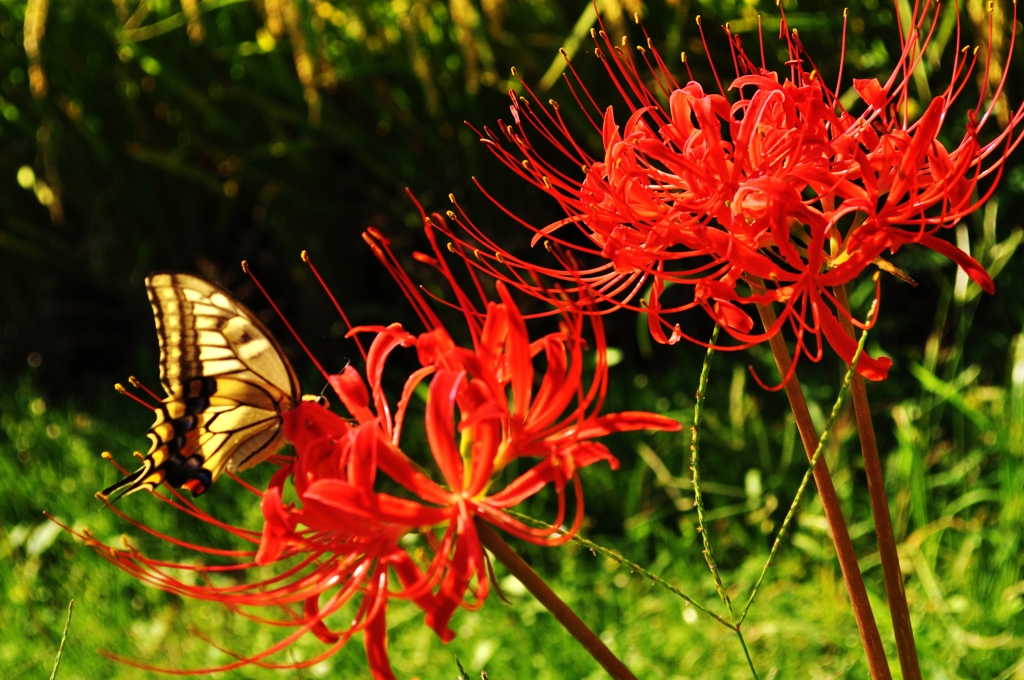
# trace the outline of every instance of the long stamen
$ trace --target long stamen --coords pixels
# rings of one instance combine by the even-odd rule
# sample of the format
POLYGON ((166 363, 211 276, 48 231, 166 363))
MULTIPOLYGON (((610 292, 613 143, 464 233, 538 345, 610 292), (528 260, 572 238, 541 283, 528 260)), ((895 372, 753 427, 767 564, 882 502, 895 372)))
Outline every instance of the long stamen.
POLYGON ((160 406, 155 406, 147 402, 136 395, 130 392, 120 383, 114 383, 115 390, 121 394, 128 397, 141 405, 152 411, 156 411, 160 406))
POLYGON ((329 379, 329 375, 320 363, 308 348, 301 338, 262 285, 257 278, 251 271, 247 261, 243 260, 241 266, 243 270, 253 281, 278 316, 301 347, 308 357, 319 371, 325 380, 329 379))
MULTIPOLYGON (((300 256, 310 269, 331 301, 346 327, 347 332, 352 330, 353 326, 348 317, 332 292, 325 282, 317 269, 314 265, 306 250, 302 250, 300 256)), ((353 337, 365 363, 367 357, 367 353, 361 341, 358 337, 353 337)))
POLYGON ((701 15, 696 15, 696 22, 701 37, 701 41, 704 47, 705 54, 707 55, 709 64, 711 68, 713 75, 722 96, 725 97, 726 93, 718 74, 714 64, 714 61, 708 48, 707 42, 702 28, 701 15))
POLYGON ((143 391, 158 404, 162 402, 162 399, 152 390, 140 381, 134 376, 129 376, 129 383, 134 387, 143 391))
POLYGON ((838 69, 837 82, 834 92, 836 96, 835 104, 839 105, 838 95, 842 90, 842 78, 845 61, 848 20, 848 8, 844 8, 843 13, 843 25, 841 46, 839 58, 840 58, 838 69))

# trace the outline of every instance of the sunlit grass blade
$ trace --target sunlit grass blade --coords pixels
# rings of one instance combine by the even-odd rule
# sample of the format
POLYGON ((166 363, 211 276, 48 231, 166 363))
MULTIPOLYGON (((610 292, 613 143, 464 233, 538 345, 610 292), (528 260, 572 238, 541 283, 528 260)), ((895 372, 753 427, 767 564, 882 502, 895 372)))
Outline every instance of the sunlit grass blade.
POLYGON ((453 657, 458 670, 458 680, 470 680, 470 677, 467 672, 466 672, 457 655, 453 657))
POLYGON ((62 655, 66 641, 71 622, 73 609, 74 600, 71 599, 68 606, 68 613, 55 659, 53 669, 50 676, 50 680, 55 680, 61 660, 62 655))

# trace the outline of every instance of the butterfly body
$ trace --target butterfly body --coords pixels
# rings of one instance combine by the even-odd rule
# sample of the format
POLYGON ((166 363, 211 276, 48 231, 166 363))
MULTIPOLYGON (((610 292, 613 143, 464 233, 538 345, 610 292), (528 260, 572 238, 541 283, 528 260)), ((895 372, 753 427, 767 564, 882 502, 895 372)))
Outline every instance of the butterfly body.
POLYGON ((140 469, 97 494, 102 500, 144 489, 154 490, 160 483, 190 490, 196 497, 206 491, 223 471, 245 470, 274 454, 283 444, 283 415, 301 400, 298 380, 284 353, 265 326, 250 311, 219 286, 185 273, 157 273, 146 278, 146 288, 153 309, 160 349, 161 383, 168 396, 156 408, 156 420, 147 434, 153 443, 140 469))

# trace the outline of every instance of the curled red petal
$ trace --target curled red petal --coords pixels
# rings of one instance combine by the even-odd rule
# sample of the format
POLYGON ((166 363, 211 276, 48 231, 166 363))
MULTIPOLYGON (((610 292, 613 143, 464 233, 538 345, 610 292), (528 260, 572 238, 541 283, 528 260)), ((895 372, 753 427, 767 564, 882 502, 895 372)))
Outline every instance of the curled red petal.
POLYGON ((447 571, 430 611, 426 613, 425 622, 446 644, 456 636, 448 625, 456 609, 462 604, 471 579, 475 575, 481 585, 488 583, 481 543, 472 520, 468 518, 463 521, 460 517, 459 534, 454 553, 447 566, 447 571))
POLYGON ((505 286, 499 282, 497 288, 507 315, 507 332, 505 343, 511 377, 513 400, 513 411, 517 420, 521 422, 525 420, 530 411, 530 403, 532 399, 534 374, 529 337, 524 320, 505 286))
POLYGON ((877 110, 884 111, 885 106, 887 99, 887 95, 876 78, 870 79, 854 79, 853 84, 855 89, 866 104, 877 110))
POLYGON ((323 621, 319 606, 320 592, 304 600, 304 611, 307 622, 312 622, 312 626, 310 630, 318 639, 327 644, 333 644, 339 641, 341 636, 337 633, 329 629, 323 621))
POLYGON ((326 479, 313 482, 306 491, 305 497, 341 511, 355 520, 370 520, 401 525, 412 528, 439 524, 450 518, 451 512, 448 508, 432 508, 413 501, 382 493, 376 493, 361 489, 339 479, 326 479))
POLYGON ((359 422, 365 422, 375 417, 370 408, 370 396, 366 384, 361 375, 353 366, 349 365, 339 374, 327 376, 329 383, 341 400, 351 415, 359 422))
POLYGON ((753 329, 754 323, 752 318, 740 307, 728 301, 720 300, 715 302, 713 307, 716 321, 729 329, 737 331, 741 333, 748 333, 753 329))
POLYGON ((382 592, 378 596, 385 599, 385 603, 380 606, 371 608, 370 619, 366 622, 364 629, 364 645, 371 674, 374 680, 396 680, 396 677, 390 665, 387 648, 386 599, 386 575, 384 576, 384 584, 378 587, 382 592))
MULTIPOLYGON (((833 313, 823 303, 819 305, 820 311, 819 317, 821 324, 821 328, 827 341, 840 358, 850 365, 856 352, 857 342, 843 329, 833 313)), ((885 379, 892 364, 892 360, 886 357, 875 359, 864 350, 859 358, 857 366, 857 373, 870 380, 877 381, 885 379)))
POLYGON ((442 370, 435 374, 430 384, 425 422, 427 437, 433 457, 453 492, 459 493, 464 486, 463 463, 457 443, 454 422, 457 392, 465 379, 465 373, 446 370, 442 370))
POLYGON ((261 508, 264 518, 264 522, 260 545, 255 558, 256 564, 265 565, 277 560, 288 544, 288 539, 294 535, 296 520, 290 512, 283 506, 280 487, 272 486, 262 495, 261 508))
POLYGON ((580 440, 602 437, 612 433, 639 430, 678 431, 682 429, 682 424, 673 418, 648 412, 625 411, 591 418, 581 424, 577 430, 570 431, 573 437, 580 440))
POLYGON ((914 241, 919 243, 947 257, 963 269, 967 275, 979 285, 986 293, 993 294, 995 290, 995 284, 988 272, 977 260, 956 246, 942 239, 927 234, 915 237, 914 241))

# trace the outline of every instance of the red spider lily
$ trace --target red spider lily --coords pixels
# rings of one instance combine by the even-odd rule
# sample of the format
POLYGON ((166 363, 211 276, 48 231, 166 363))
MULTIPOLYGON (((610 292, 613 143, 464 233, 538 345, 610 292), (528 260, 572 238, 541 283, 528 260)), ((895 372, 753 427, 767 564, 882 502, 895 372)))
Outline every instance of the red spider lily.
MULTIPOLYGON (((521 177, 557 200, 567 217, 541 228, 522 222, 554 255, 557 263, 546 267, 514 256, 474 226, 464 213, 450 213, 465 233, 448 233, 473 265, 557 305, 567 295, 586 295, 604 305, 602 312, 623 308, 646 312, 653 338, 671 344, 684 337, 704 345, 665 317, 700 306, 737 341, 726 349, 738 349, 767 340, 788 325, 796 335, 796 353, 818 361, 827 343, 848 363, 856 346, 842 330, 837 315, 849 316, 830 291, 855 279, 871 264, 892 270, 880 256, 916 242, 952 259, 989 293, 994 287, 990 277, 976 260, 935 235, 940 229, 951 227, 991 195, 1007 157, 1022 138, 1017 132, 1024 108, 1017 110, 995 138, 983 144, 978 137, 1002 92, 1005 74, 984 110, 980 99, 957 146, 947 147, 940 141, 945 115, 974 70, 978 58, 957 50, 949 86, 929 103, 918 121, 909 119, 909 75, 916 69, 938 21, 939 5, 916 4, 896 68, 884 84, 874 80, 853 81, 864 108, 856 117, 843 108, 782 16, 780 35, 789 47, 788 78, 766 69, 762 53, 760 67, 745 54, 739 37, 727 32, 737 76, 726 90, 708 94, 693 78, 681 87, 649 41, 637 53, 611 43, 604 31, 594 33, 596 51, 624 102, 627 120, 620 126, 614 107, 599 108, 571 66, 566 81, 575 99, 603 139, 603 157, 593 158, 571 134, 557 103, 543 104, 524 82, 529 97, 512 96, 512 126, 499 121, 500 135, 485 127, 481 138, 491 151, 521 177), (755 333, 749 305, 782 303, 776 324, 755 333), (582 177, 545 158, 538 141, 582 170, 582 177), (668 284, 684 288, 683 303, 662 300, 668 284), (978 182, 986 177, 988 186, 978 195, 978 182), (562 282, 555 289, 544 278, 562 282), (637 299, 648 288, 649 299, 637 299)), ((865 377, 884 379, 891 361, 862 356, 857 368, 865 377)))
POLYGON ((497 286, 498 301, 487 300, 482 281, 472 278, 483 303, 479 310, 449 271, 434 237, 433 221, 424 217, 435 256, 417 255, 440 271, 448 281, 472 342, 462 347, 453 338, 376 231, 367 232, 366 241, 393 274, 428 329, 416 336, 398 325, 354 327, 349 335, 372 334, 364 375, 351 366, 328 379, 351 418, 345 419, 314 402, 304 402, 283 414, 285 436, 295 447, 294 455, 272 458, 279 467, 264 492, 245 486, 260 498, 264 524, 259 532, 223 524, 172 489, 170 497, 158 496, 168 505, 222 529, 249 545, 248 550, 223 550, 188 542, 154 531, 113 508, 116 513, 152 535, 222 564, 176 564, 148 557, 133 547, 111 549, 85 533, 77 534, 105 558, 143 582, 178 595, 220 602, 260 623, 294 628, 286 637, 265 650, 214 668, 175 671, 125 660, 140 667, 178 674, 203 674, 253 664, 271 668, 305 667, 321 662, 362 631, 372 676, 378 680, 394 679, 387 655, 385 611, 391 598, 410 600, 425 612, 425 622, 445 643, 455 637, 448 625, 456 609, 480 607, 489 593, 488 562, 473 522, 479 517, 526 541, 549 546, 563 542, 579 529, 584 502, 578 470, 601 461, 617 467, 616 459, 596 437, 635 429, 680 430, 679 422, 656 414, 633 412, 599 415, 607 382, 606 346, 599 319, 567 308, 559 329, 531 341, 524 318, 502 283, 497 286), (554 526, 570 525, 567 535, 526 526, 505 512, 550 486, 558 499, 554 526), (409 413, 414 396, 425 383, 427 396, 422 420, 429 451, 426 462, 418 462, 403 449, 402 431, 420 415, 409 413), (390 402, 383 383, 396 372, 388 360, 402 347, 415 349, 421 367, 407 375, 397 402, 390 402), (268 659, 309 632, 329 646, 303 662, 275 663, 268 659), (589 386, 584 386, 584 325, 589 317, 596 346, 596 367, 589 386), (286 616, 275 620, 249 612, 253 607, 279 608, 286 616), (250 581, 246 572, 256 567, 276 569, 275 575, 250 581), (422 535, 427 550, 408 551, 408 535, 422 535), (334 631, 328 622, 348 613, 349 627, 334 631), (575 518, 567 522, 569 487, 575 498, 575 518), (222 584, 224 574, 237 574, 229 586, 222 584), (536 387, 537 362, 545 365, 536 387))
POLYGON ((373 427, 355 427, 316 403, 303 403, 285 415, 286 436, 296 445, 296 455, 275 462, 281 465, 264 493, 244 486, 260 498, 265 522, 261 533, 222 523, 174 489, 171 497, 154 494, 169 506, 224 530, 253 547, 247 550, 224 550, 190 542, 152 530, 111 505, 117 514, 145 532, 197 554, 190 562, 174 563, 148 557, 130 544, 119 550, 100 543, 87 532, 75 534, 112 563, 144 583, 181 596, 222 603, 238 613, 264 625, 294 628, 286 637, 250 657, 229 652, 237 660, 212 668, 187 670, 158 667, 119 657, 112 658, 141 668, 179 675, 194 675, 229 670, 252 664, 280 670, 312 666, 335 654, 354 633, 362 632, 371 671, 376 680, 394 679, 386 653, 385 614, 390 597, 410 598, 427 613, 437 608, 432 594, 421 586, 424 577, 412 557, 398 545, 398 539, 410 531, 406 524, 391 522, 385 514, 355 517, 348 513, 338 513, 329 500, 321 503, 312 480, 344 479, 355 484, 372 484, 372 462, 379 437, 373 427), (301 662, 275 663, 268 659, 310 632, 328 645, 323 651, 301 662), (332 631, 324 621, 334 613, 351 611, 348 629, 332 631), (279 566, 275 576, 251 581, 250 570, 270 565, 279 566), (292 479, 300 504, 283 504, 282 497, 287 479, 292 479), (250 612, 255 607, 278 609, 285 618, 270 618, 250 612), (204 564, 205 559, 219 560, 232 559, 228 564, 204 564), (396 579, 404 590, 392 590, 388 584, 396 579), (234 575, 231 585, 223 585, 224 577, 234 575))
POLYGON ((595 438, 616 432, 640 429, 679 430, 678 422, 651 413, 627 412, 598 416, 607 382, 606 346, 600 321, 591 317, 596 346, 597 365, 591 386, 583 388, 583 312, 566 312, 560 329, 531 342, 524 319, 504 285, 497 284, 498 302, 487 300, 481 282, 473 279, 484 309, 475 307, 446 264, 435 239, 435 223, 445 227, 442 217, 423 218, 435 255, 417 254, 417 259, 436 268, 448 280, 472 341, 472 347, 459 347, 392 254, 385 238, 371 229, 364 236, 380 260, 387 265, 415 307, 428 331, 415 336, 399 326, 354 328, 352 333, 375 333, 366 359, 369 388, 352 366, 330 380, 333 388, 361 427, 373 424, 383 438, 376 452, 376 468, 413 500, 386 493, 354 493, 347 484, 336 482, 314 484, 322 502, 331 498, 336 508, 356 513, 371 510, 396 519, 405 516, 410 527, 444 526, 442 535, 425 534, 435 546, 435 557, 424 573, 424 583, 437 586, 435 608, 427 613, 427 623, 446 641, 453 635, 446 627, 457 606, 479 606, 488 594, 487 565, 473 519, 479 517, 524 540, 544 545, 560 545, 579 530, 584 500, 578 470, 603 460, 616 468, 617 460, 595 438), (557 535, 525 525, 504 512, 551 485, 559 506, 553 525, 562 526, 567 514, 566 490, 571 482, 575 497, 575 516, 566 534, 557 535), (430 379, 424 420, 434 476, 423 474, 400 446, 403 425, 413 393, 426 380, 430 379), (404 383, 397 406, 392 410, 381 382, 389 356, 398 347, 415 347, 421 366, 404 383), (534 392, 534 358, 543 356, 547 367, 534 392), (464 602, 474 576, 476 605, 464 602), (502 474, 512 461, 521 461, 514 475, 502 474))

